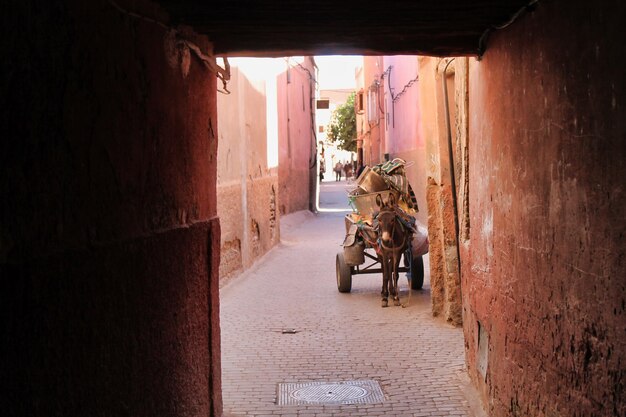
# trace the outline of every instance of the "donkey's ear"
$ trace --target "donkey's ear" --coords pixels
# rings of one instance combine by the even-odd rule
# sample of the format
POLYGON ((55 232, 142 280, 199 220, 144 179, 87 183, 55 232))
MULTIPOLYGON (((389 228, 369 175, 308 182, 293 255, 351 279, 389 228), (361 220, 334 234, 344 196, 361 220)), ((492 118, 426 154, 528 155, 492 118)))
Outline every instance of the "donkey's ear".
POLYGON ((388 199, 388 205, 390 206, 394 206, 396 204, 395 197, 393 193, 390 193, 388 199))
POLYGON ((384 205, 384 203, 381 194, 377 194, 376 196, 376 200, 375 200, 378 207, 382 209, 384 205))

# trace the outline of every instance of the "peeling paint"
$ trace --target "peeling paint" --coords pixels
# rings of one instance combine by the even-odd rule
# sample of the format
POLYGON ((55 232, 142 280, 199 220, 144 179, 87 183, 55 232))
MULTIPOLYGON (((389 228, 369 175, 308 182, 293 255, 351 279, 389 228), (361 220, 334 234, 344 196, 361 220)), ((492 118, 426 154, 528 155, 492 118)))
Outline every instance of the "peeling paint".
POLYGON ((481 235, 483 239, 483 244, 487 251, 489 257, 493 256, 493 208, 489 208, 484 215, 482 221, 481 235))

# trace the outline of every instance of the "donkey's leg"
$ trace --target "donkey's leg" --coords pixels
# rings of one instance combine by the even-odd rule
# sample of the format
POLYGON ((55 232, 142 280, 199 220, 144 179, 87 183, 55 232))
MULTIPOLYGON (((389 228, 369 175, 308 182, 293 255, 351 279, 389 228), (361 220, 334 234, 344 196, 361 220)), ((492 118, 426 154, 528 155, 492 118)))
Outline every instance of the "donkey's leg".
POLYGON ((391 298, 394 302, 395 305, 395 301, 396 297, 394 282, 395 284, 394 278, 394 274, 395 270, 394 265, 395 261, 393 257, 393 252, 390 256, 389 273, 389 281, 388 285, 389 287, 389 291, 391 298))
POLYGON ((388 267, 389 263, 389 259, 384 255, 381 257, 381 261, 383 280, 381 295, 382 295, 381 305, 383 308, 388 306, 388 300, 389 292, 388 288, 390 276, 389 268, 388 267))
POLYGON ((383 298, 385 294, 385 285, 386 287, 385 280, 385 267, 384 258, 380 257, 379 256, 379 260, 381 267, 383 280, 382 278, 382 282, 381 295, 383 298))
POLYGON ((398 269, 399 263, 399 257, 394 252, 394 255, 392 267, 393 267, 392 274, 393 295, 394 305, 399 306, 401 305, 399 297, 398 281, 399 277, 398 269))
MULTIPOLYGON (((405 304, 401 304, 404 309, 410 305, 412 289, 411 291, 411 282, 409 279, 408 284, 408 299, 406 303, 405 304)), ((404 252, 402 252, 402 253, 398 255, 398 262, 403 255, 404 257, 404 252)), ((398 282, 399 278, 399 272, 396 277, 396 283, 398 282)), ((398 263, 398 268, 399 266, 399 261, 398 263)))

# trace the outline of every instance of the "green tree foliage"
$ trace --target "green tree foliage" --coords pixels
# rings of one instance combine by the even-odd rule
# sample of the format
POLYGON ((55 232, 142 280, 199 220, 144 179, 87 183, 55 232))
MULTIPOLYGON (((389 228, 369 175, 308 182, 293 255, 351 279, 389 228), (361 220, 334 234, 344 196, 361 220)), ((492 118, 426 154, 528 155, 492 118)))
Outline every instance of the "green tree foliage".
POLYGON ((337 107, 333 112, 330 123, 327 128, 327 136, 331 142, 336 143, 339 149, 355 152, 356 150, 356 125, 355 102, 355 94, 353 91, 349 96, 344 104, 337 107))

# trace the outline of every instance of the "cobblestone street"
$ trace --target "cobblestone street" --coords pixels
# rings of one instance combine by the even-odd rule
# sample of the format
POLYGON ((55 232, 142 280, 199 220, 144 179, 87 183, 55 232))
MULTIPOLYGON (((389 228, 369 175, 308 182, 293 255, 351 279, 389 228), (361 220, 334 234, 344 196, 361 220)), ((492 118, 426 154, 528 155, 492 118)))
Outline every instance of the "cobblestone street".
MULTIPOLYGON (((319 213, 299 212, 284 217, 281 223, 282 242, 248 271, 228 283, 221 291, 222 374, 224 408, 226 416, 473 416, 471 404, 475 404, 464 371, 463 334, 461 328, 454 328, 431 316, 429 283, 427 273, 423 291, 412 291, 410 307, 380 308, 381 274, 353 276, 352 293, 342 294, 337 291, 335 273, 335 256, 344 237, 343 213, 319 213), (341 405, 277 405, 277 387, 279 383, 334 382, 351 380, 374 380, 380 383, 385 401, 373 404, 341 405)), ((345 182, 323 184, 323 191, 342 190, 348 187, 345 182)), ((401 301, 406 303, 408 295, 407 281, 401 276, 401 301)))

